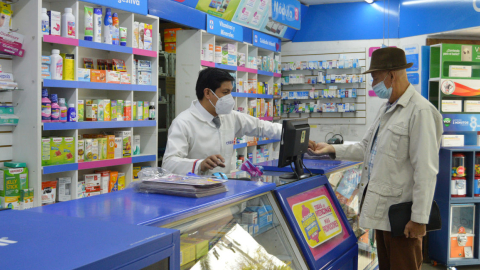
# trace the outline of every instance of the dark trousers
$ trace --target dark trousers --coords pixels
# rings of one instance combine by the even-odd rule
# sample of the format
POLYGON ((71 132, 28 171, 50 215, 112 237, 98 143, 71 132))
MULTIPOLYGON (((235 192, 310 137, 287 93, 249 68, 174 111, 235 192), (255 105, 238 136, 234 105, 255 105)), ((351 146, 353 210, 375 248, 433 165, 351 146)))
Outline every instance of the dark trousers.
POLYGON ((399 237, 392 237, 390 232, 384 231, 376 230, 376 237, 378 256, 379 270, 420 270, 421 268, 423 258, 422 251, 422 238, 406 238, 405 236, 399 237))

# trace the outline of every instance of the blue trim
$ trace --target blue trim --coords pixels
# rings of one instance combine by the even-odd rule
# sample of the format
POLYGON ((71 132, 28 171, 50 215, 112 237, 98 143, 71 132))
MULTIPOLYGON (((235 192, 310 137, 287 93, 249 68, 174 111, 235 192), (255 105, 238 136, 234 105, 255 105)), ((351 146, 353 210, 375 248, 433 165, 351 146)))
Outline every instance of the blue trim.
POLYGON ((77 81, 55 80, 46 79, 42 82, 44 87, 67 88, 75 88, 92 89, 103 90, 126 91, 135 91, 154 92, 158 91, 156 85, 147 85, 125 84, 115 84, 107 83, 89 82, 77 81))
POLYGON ((94 49, 109 51, 123 53, 129 54, 133 54, 133 49, 130 47, 101 43, 90 41, 83 40, 79 40, 79 46, 82 47, 94 49))
POLYGON ((258 94, 244 93, 232 92, 232 96, 234 97, 238 97, 255 98, 260 98, 269 99, 273 99, 274 96, 272 95, 262 94, 258 94))
POLYGON ((49 174, 61 172, 74 171, 78 170, 78 163, 70 163, 72 164, 55 165, 47 166, 43 167, 43 174, 49 174))
POLYGON ((264 145, 277 142, 280 142, 280 140, 260 140, 262 141, 258 141, 257 144, 258 145, 264 145))
POLYGON ((245 27, 242 29, 244 30, 243 41, 247 43, 252 44, 253 42, 253 33, 252 29, 245 27))
POLYGON ((216 62, 215 67, 218 68, 226 70, 237 71, 237 66, 226 65, 217 63, 216 62))
POLYGON ((326 177, 324 176, 316 176, 287 185, 278 187, 274 192, 290 227, 300 247, 310 269, 322 269, 335 260, 358 243, 355 235, 351 228, 343 210, 339 202, 326 177), (319 259, 315 260, 306 241, 303 236, 301 229, 296 221, 292 210, 287 201, 288 198, 315 188, 322 187, 320 186, 325 186, 337 211, 338 218, 342 220, 349 235, 350 236, 340 244, 319 259))
POLYGON ((274 73, 272 72, 265 71, 259 70, 257 71, 258 75, 270 76, 273 77, 274 75, 274 73))
POLYGON ((154 155, 149 155, 145 156, 132 156, 132 163, 136 163, 152 161, 156 161, 156 156, 154 155))
POLYGON ((249 94, 247 93, 243 93, 233 92, 231 93, 233 97, 248 97, 249 94))
POLYGON ((235 144, 233 147, 233 149, 236 149, 243 148, 247 147, 247 143, 243 143, 239 144, 235 144))
POLYGON ((65 130, 86 129, 94 129, 117 128, 140 127, 152 127, 156 126, 156 120, 146 120, 144 121, 108 121, 86 122, 77 122, 55 123, 43 123, 43 130, 65 130))
POLYGON ((169 21, 174 22, 197 29, 206 30, 206 13, 205 13, 172 0, 148 0, 148 13, 150 14, 169 21))
POLYGON ((429 99, 428 94, 428 86, 429 82, 428 77, 429 79, 430 58, 430 46, 422 46, 421 49, 421 92, 422 96, 426 98, 427 100, 429 99))

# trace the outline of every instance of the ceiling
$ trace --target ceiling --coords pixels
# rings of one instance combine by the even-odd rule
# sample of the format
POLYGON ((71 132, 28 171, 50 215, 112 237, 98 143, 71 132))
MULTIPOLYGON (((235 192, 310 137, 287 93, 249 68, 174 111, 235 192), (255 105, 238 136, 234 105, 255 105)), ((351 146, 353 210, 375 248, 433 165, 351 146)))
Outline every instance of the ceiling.
POLYGON ((478 39, 480 38, 480 27, 472 27, 474 28, 469 28, 465 29, 457 30, 446 32, 442 32, 431 35, 427 37, 434 38, 448 38, 461 39, 465 38, 478 39))
POLYGON ((314 5, 325 4, 340 3, 357 2, 364 2, 364 0, 300 0, 301 3, 308 5, 314 5))

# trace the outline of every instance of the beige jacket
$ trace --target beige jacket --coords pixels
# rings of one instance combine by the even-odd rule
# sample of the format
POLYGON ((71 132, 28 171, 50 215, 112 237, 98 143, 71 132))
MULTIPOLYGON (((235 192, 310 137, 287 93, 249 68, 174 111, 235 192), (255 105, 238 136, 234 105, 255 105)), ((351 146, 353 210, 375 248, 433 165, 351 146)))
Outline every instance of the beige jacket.
POLYGON ((361 142, 353 145, 344 145, 334 146, 337 159, 356 161, 364 161, 364 166, 361 181, 359 185, 359 201, 363 202, 360 215, 360 227, 387 231, 391 230, 388 214, 389 207, 394 204, 413 201, 411 220, 418 223, 427 224, 434 194, 439 164, 439 148, 443 131, 442 117, 436 108, 410 85, 395 105, 385 112, 386 104, 381 107, 373 124, 369 129, 361 142), (368 166, 373 140, 378 128, 377 153, 374 158, 370 182, 368 178, 368 166))

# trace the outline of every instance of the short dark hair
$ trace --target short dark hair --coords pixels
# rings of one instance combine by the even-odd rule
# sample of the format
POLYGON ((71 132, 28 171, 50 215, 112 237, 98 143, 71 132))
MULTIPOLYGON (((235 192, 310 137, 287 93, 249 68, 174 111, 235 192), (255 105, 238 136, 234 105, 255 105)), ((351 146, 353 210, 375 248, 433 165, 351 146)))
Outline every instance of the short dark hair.
POLYGON ((222 83, 228 81, 233 83, 234 79, 227 71, 221 69, 215 68, 206 68, 200 72, 197 80, 196 87, 196 93, 198 100, 202 100, 204 97, 204 89, 208 88, 214 91, 220 87, 222 83))

